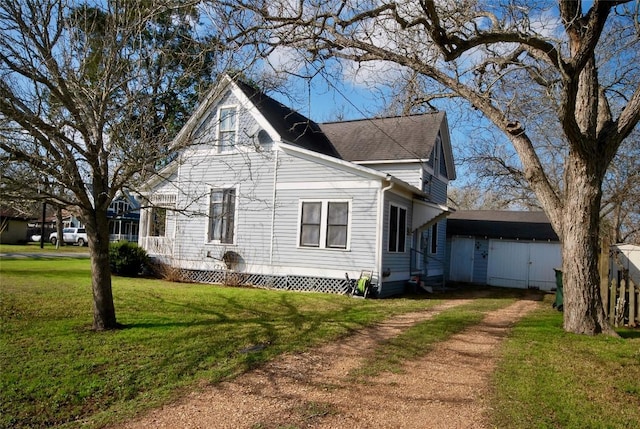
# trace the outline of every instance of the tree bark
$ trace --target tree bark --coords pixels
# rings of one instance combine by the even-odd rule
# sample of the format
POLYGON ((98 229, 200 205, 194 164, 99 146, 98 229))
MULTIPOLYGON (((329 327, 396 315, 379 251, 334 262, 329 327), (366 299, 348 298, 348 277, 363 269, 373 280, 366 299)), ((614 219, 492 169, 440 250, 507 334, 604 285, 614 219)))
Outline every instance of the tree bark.
POLYGON ((116 321, 115 307, 113 301, 111 276, 109 254, 109 237, 108 220, 106 211, 97 210, 85 214, 84 218, 89 244, 89 249, 91 261, 92 279, 93 305, 93 329, 97 331, 116 329, 119 327, 116 321))
POLYGON ((592 335, 603 333, 614 335, 615 333, 608 323, 602 303, 600 290, 599 267, 599 217, 602 194, 602 178, 597 172, 596 160, 585 161, 574 153, 570 153, 567 161, 566 180, 566 198, 560 234, 562 242, 564 309, 564 329, 572 333, 592 335))

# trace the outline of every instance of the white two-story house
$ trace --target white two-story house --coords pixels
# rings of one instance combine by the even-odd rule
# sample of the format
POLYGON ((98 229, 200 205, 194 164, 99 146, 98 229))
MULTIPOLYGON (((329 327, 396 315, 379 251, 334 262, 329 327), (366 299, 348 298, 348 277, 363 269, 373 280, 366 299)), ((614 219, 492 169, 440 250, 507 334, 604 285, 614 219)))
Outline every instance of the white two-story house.
POLYGON ((341 293, 348 289, 346 275, 355 280, 362 271, 371 271, 378 294, 383 297, 401 293, 412 276, 419 276, 421 282, 443 281, 444 273, 448 182, 456 177, 446 116, 442 113, 317 124, 244 82, 225 77, 200 105, 176 138, 176 144, 190 143, 172 164, 147 183, 142 196, 147 202, 141 212, 139 244, 154 258, 177 268, 191 281, 218 283, 232 277, 234 282, 264 287, 341 293))

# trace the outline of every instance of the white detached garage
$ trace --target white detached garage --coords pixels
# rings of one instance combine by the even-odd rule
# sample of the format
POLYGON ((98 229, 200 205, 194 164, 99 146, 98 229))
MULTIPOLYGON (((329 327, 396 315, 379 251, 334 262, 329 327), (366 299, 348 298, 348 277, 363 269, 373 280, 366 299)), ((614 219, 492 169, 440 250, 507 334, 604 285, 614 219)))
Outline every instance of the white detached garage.
POLYGON ((505 287, 551 290, 556 286, 554 268, 562 267, 561 246, 544 212, 530 212, 479 210, 477 211, 457 211, 448 218, 447 230, 448 250, 448 280, 452 282, 463 282, 505 287))

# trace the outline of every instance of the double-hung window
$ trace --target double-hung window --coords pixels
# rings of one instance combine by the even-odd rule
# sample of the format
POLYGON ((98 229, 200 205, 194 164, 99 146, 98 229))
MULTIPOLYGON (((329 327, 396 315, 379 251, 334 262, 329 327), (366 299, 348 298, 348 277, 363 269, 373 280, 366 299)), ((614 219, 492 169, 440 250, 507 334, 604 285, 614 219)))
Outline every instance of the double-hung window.
POLYGON ((237 109, 234 107, 224 107, 219 109, 219 127, 218 131, 219 147, 219 151, 222 152, 231 150, 234 146, 236 142, 237 109))
POLYGON ((405 251, 407 216, 407 209, 394 205, 390 205, 388 235, 389 233, 388 242, 388 251, 400 253, 405 251))
POLYGON ((302 201, 301 204, 299 238, 299 247, 306 247, 325 248, 338 249, 348 249, 350 205, 349 201, 325 201, 302 201))
POLYGON ((236 190, 232 188, 228 189, 215 189, 211 191, 210 198, 209 225, 208 240, 217 242, 230 244, 234 242, 235 208, 236 190))

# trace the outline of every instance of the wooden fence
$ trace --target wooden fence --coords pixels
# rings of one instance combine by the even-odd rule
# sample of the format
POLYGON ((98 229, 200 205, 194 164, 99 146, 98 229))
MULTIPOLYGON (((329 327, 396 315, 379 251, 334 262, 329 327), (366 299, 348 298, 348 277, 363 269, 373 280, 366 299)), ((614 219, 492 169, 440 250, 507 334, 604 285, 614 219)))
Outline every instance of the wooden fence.
POLYGON ((602 297, 605 310, 609 318, 610 323, 616 327, 626 325, 632 327, 640 326, 640 285, 634 282, 627 274, 623 272, 621 278, 610 278, 606 285, 606 289, 602 291, 602 297))

